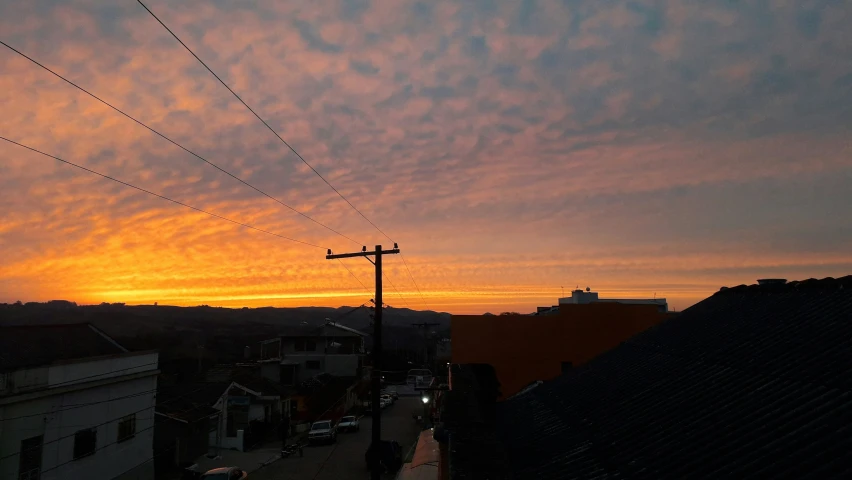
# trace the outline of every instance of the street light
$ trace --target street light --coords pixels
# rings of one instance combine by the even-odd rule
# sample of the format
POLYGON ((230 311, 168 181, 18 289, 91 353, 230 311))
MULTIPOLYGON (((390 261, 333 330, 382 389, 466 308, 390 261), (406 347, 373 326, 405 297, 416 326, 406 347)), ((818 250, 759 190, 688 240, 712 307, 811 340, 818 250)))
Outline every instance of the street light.
POLYGON ((430 400, 429 397, 425 396, 424 395, 421 399, 423 403, 424 404, 428 404, 430 400))

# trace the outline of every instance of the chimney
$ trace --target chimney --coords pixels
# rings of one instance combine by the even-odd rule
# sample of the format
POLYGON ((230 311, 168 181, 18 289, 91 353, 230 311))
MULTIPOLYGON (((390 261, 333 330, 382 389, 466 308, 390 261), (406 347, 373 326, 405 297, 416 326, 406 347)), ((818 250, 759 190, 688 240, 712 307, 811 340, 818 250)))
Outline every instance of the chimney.
POLYGON ((759 286, 770 285, 782 285, 786 284, 787 280, 785 279, 778 279, 769 278, 765 279, 758 279, 757 281, 759 286))

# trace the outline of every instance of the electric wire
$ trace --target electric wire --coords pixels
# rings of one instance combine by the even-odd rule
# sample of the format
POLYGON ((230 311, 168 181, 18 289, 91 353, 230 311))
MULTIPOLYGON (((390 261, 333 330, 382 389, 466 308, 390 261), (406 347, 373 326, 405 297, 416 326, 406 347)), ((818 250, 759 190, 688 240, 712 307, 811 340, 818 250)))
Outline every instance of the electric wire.
POLYGON ((88 168, 47 153, 7 138, 0 136, 0 139, 19 146, 26 149, 54 159, 61 162, 101 177, 159 198, 213 217, 247 228, 293 242, 320 249, 326 248, 309 242, 307 242, 295 239, 282 235, 248 224, 195 207, 190 205, 150 191, 107 175, 98 172, 88 168))
MULTIPOLYGON (((223 80, 185 43, 141 0, 136 1, 173 37, 212 75, 269 130, 286 146, 329 187, 355 211, 371 225, 381 234, 390 241, 394 243, 394 240, 373 222, 322 175, 292 146, 279 134, 223 80)), ((419 293, 424 304, 428 310, 428 305, 406 262, 406 269, 419 293)))
POLYGON ((353 204, 341 193, 321 174, 292 146, 285 140, 253 109, 229 86, 197 55, 155 14, 140 0, 136 1, 164 28, 199 62, 241 103, 259 120, 286 146, 328 186, 355 211, 385 237, 392 241, 392 239, 386 234, 371 220, 353 204))
MULTIPOLYGON (((51 440, 30 448, 4 456, 0 457, 0 460, 2 460, 18 455, 22 452, 28 451, 34 449, 40 448, 44 445, 53 443, 75 436, 77 432, 51 440)), ((150 410, 155 410, 156 406, 153 404, 142 409, 127 413, 121 417, 111 419, 105 422, 89 426, 88 428, 96 428, 114 422, 121 420, 127 416, 150 410)), ((157 405, 163 405, 187 396, 207 388, 208 387, 204 386, 181 395, 176 396, 167 400, 162 401, 157 405)))
POLYGON ((361 280, 352 271, 352 270, 344 264, 340 258, 337 259, 344 268, 349 272, 351 276, 357 280, 358 282, 369 295, 371 293, 370 292, 361 280))
POLYGON ((424 304, 428 310, 430 310, 429 306, 418 285, 412 274, 406 261, 404 257, 400 251, 400 257, 402 260, 407 271, 409 276, 414 284, 424 304))
POLYGON ((294 208, 251 184, 187 148, 165 135, 92 93, 88 90, 82 87, 1 40, 0 43, 4 46, 70 85, 110 108, 172 144, 252 189, 270 199, 316 224, 356 244, 361 245, 361 243, 355 240, 333 228, 294 208))

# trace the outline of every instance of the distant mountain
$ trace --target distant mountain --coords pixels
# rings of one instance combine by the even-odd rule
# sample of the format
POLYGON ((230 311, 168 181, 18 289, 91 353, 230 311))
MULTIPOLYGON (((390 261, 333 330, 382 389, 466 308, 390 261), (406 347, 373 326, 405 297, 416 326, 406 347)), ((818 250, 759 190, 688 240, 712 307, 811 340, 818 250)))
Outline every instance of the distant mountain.
MULTIPOLYGON (((192 338, 196 344, 206 344, 210 338, 229 337, 249 345, 253 342, 275 337, 282 327, 297 325, 320 325, 330 320, 370 334, 372 308, 360 307, 308 307, 286 308, 271 307, 235 309, 209 306, 183 307, 152 305, 129 306, 122 304, 108 304, 81 306, 65 301, 53 301, 46 303, 0 304, 0 325, 30 325, 89 322, 114 337, 126 343, 143 338, 157 338, 158 343, 168 336, 180 336, 186 339, 192 338)), ((446 313, 394 308, 385 308, 382 320, 389 335, 388 339, 400 347, 404 347, 422 337, 422 331, 411 326, 417 323, 427 322, 438 323, 432 330, 448 336, 450 315, 446 313)), ((153 348, 146 344, 139 348, 153 348)))

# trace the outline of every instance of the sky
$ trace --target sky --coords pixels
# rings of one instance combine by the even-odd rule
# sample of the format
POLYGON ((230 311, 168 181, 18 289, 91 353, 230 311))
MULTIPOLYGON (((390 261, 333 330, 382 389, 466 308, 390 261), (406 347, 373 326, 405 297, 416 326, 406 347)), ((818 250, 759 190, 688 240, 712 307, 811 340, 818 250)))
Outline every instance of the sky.
POLYGON ((404 256, 385 256, 385 302, 392 306, 462 313, 525 311, 555 303, 563 290, 590 287, 605 297, 665 298, 679 311, 726 286, 754 283, 759 277, 818 278, 852 274, 852 28, 852 5, 843 1, 727 1, 489 0, 181 1, 149 0, 145 3, 314 168, 387 235, 378 232, 277 139, 134 0, 0 1, 0 39, 189 149, 296 210, 356 240, 351 242, 256 192, 70 86, 0 45, 0 135, 175 200, 322 248, 310 247, 229 223, 100 178, 0 140, 0 302, 65 299, 83 303, 114 302, 228 306, 358 305, 373 297, 373 266, 363 259, 325 260, 325 248, 342 253, 397 242, 404 256))

